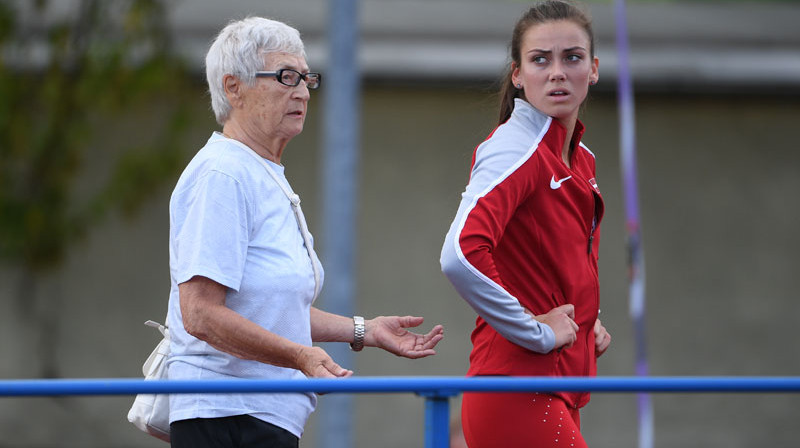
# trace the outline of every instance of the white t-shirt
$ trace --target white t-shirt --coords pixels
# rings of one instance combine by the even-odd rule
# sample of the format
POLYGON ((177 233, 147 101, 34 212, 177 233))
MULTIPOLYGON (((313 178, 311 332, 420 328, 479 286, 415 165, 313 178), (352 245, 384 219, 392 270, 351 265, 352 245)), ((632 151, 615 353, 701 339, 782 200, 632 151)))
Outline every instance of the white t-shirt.
MULTIPOLYGON (((207 277, 227 287, 226 306, 277 335, 307 346, 311 346, 310 308, 314 298, 315 281, 311 262, 289 200, 264 167, 240 146, 215 132, 184 170, 173 192, 170 203, 170 258, 171 288, 169 302, 169 324, 171 339, 169 379, 219 379, 232 378, 283 379, 306 378, 300 371, 238 358, 218 350, 187 333, 183 327, 177 286, 195 276, 207 277)), ((170 398, 170 421, 194 418, 209 418, 248 414, 283 428, 300 437, 305 423, 316 404, 316 395, 309 394, 173 394, 170 398)), ((267 161, 269 166, 288 187, 283 166, 267 161)), ((322 266, 318 264, 322 283, 322 266)))

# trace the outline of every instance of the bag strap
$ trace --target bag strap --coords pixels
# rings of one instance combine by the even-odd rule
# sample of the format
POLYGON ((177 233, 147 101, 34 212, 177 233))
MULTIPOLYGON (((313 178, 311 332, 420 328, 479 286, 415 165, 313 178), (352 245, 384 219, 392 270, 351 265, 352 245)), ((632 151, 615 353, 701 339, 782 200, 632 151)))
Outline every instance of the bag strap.
POLYGON ((320 291, 320 276, 319 267, 316 262, 316 255, 311 242, 311 238, 304 215, 300 206, 300 197, 296 193, 292 192, 288 186, 283 183, 275 172, 270 168, 265 159, 258 154, 253 150, 239 141, 228 138, 228 140, 232 142, 258 160, 267 172, 281 189, 289 200, 293 209, 296 220, 301 233, 311 262, 315 280, 314 296, 313 300, 316 300, 320 291))

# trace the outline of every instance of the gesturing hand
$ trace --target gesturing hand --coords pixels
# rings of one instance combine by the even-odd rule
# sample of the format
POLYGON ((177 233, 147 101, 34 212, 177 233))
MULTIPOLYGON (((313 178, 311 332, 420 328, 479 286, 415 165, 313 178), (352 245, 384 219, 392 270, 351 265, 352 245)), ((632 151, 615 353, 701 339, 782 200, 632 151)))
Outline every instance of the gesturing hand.
POLYGON ((413 359, 436 355, 434 348, 443 337, 443 329, 442 325, 437 325, 428 333, 423 335, 410 332, 406 329, 416 327, 423 323, 424 317, 404 316, 379 316, 366 322, 365 345, 378 347, 396 355, 413 359))
POLYGON ((295 360, 298 369, 309 378, 342 378, 351 376, 353 372, 343 368, 333 361, 333 359, 322 349, 318 347, 303 347, 298 353, 295 360))

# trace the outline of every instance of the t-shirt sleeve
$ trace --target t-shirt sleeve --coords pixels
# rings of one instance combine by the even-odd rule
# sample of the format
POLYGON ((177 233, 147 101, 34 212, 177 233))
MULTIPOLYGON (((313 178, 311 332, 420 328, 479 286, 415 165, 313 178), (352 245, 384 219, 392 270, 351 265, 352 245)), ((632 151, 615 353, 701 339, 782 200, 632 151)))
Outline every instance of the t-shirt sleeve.
POLYGON ((238 292, 243 275, 249 240, 250 218, 248 211, 248 202, 243 187, 237 180, 226 174, 212 170, 201 176, 193 185, 178 193, 172 198, 174 203, 172 225, 178 227, 172 231, 174 241, 175 275, 178 285, 196 276, 204 276, 238 292))

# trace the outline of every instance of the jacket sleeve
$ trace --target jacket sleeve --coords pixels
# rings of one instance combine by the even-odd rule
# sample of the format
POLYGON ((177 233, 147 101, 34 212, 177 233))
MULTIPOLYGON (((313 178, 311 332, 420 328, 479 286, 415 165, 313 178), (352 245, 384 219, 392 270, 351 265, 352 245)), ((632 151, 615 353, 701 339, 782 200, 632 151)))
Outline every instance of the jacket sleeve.
POLYGON ((495 247, 502 237, 505 228, 518 206, 530 193, 535 183, 535 173, 529 162, 535 151, 535 147, 524 154, 494 150, 484 150, 483 144, 476 151, 475 162, 467 188, 463 194, 457 214, 445 238, 440 261, 443 272, 461 296, 492 328, 509 341, 534 352, 543 353, 551 352, 555 344, 555 335, 550 327, 537 321, 526 314, 518 299, 508 292, 499 274, 493 256, 495 247))

